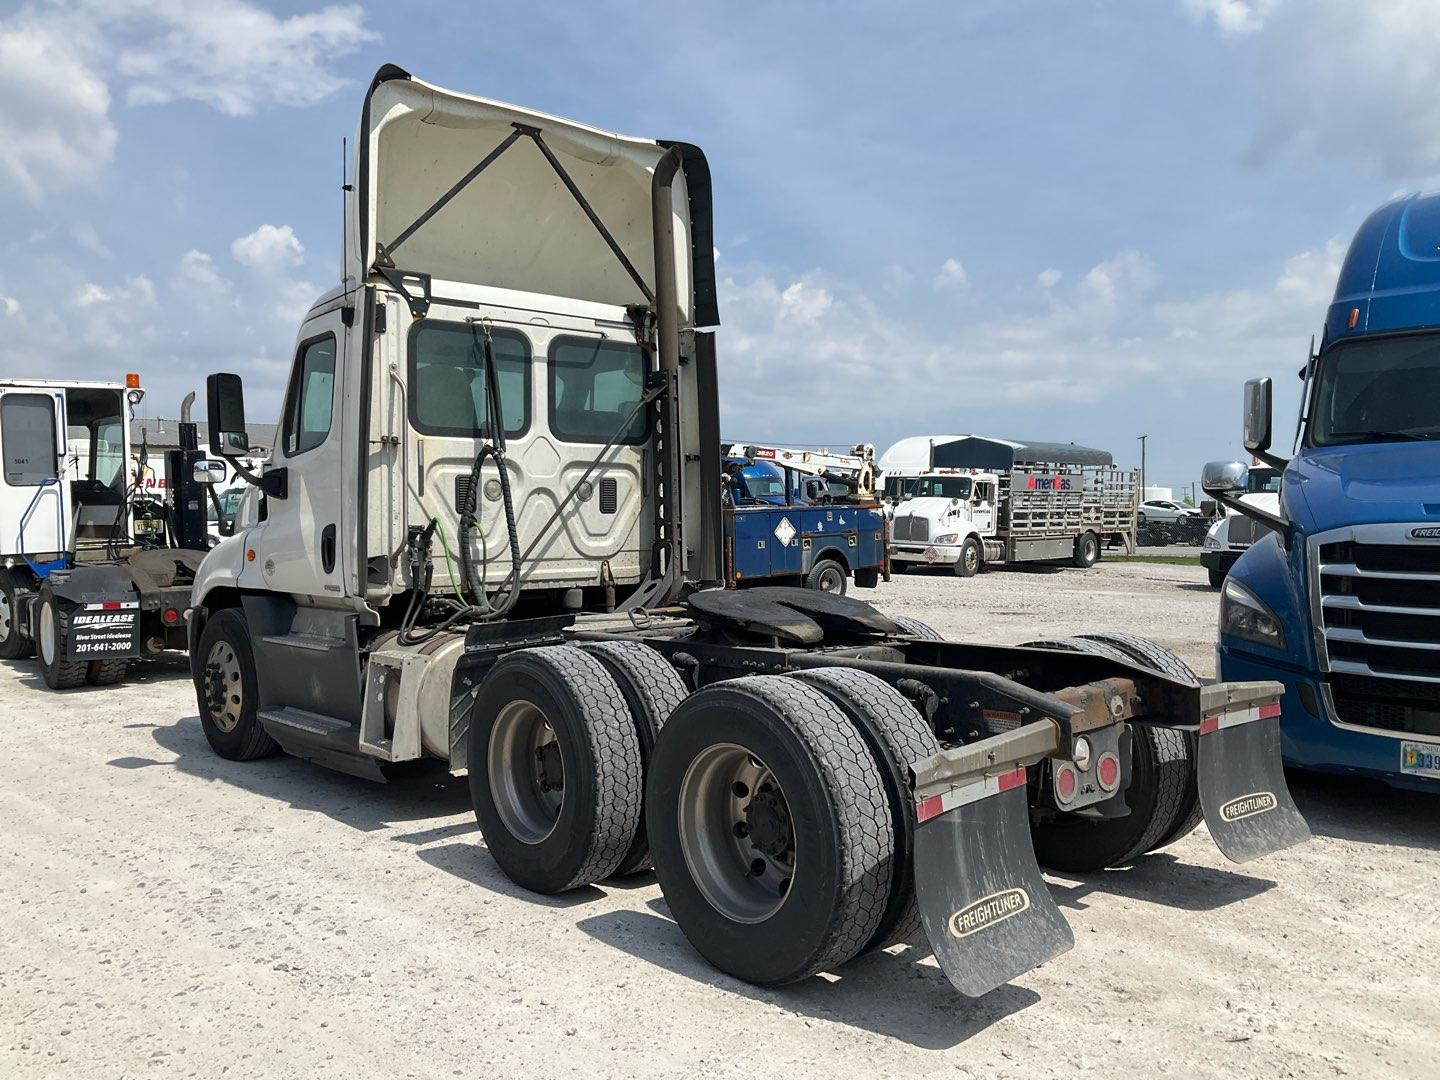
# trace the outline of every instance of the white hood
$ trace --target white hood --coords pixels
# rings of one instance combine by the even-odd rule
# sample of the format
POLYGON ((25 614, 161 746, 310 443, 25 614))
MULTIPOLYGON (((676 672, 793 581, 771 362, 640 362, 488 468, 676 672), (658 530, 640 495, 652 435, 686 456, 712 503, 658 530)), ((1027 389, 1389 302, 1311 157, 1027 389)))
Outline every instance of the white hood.
MULTIPOLYGON (((521 293, 568 297, 619 306, 646 302, 646 296, 601 236, 534 140, 523 134, 400 244, 396 240, 523 124, 536 130, 649 288, 655 289, 650 177, 668 148, 654 141, 623 136, 515 106, 441 89, 387 66, 377 76, 362 116, 348 207, 346 280, 366 280, 381 244, 399 269, 430 274, 434 279, 492 287, 521 293)), ((681 325, 693 325, 692 233, 686 169, 674 180, 672 206, 681 325)), ((703 227, 709 257, 708 189, 703 227)))

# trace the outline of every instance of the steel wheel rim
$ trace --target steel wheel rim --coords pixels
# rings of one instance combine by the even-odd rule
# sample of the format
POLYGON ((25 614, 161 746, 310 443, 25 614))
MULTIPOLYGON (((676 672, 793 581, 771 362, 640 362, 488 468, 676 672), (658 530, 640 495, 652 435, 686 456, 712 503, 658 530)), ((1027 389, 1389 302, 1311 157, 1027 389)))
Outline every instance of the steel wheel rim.
POLYGON ((747 749, 731 742, 706 747, 691 763, 680 785, 677 815, 681 847, 693 882, 712 907, 733 922, 752 924, 762 922, 776 914, 793 890, 796 857, 794 833, 784 792, 768 767, 747 749), (779 849, 788 843, 788 855, 779 849))
POLYGON ((965 566, 967 570, 973 570, 978 569, 979 559, 978 552, 974 544, 970 544, 965 546, 964 556, 965 566))
POLYGON ((494 804, 504 826, 517 839, 526 844, 540 844, 555 831, 564 801, 564 765, 557 736, 545 713, 532 702, 517 699, 504 706, 496 717, 487 752, 487 774, 494 804))
POLYGON ((841 576, 835 568, 826 568, 822 573, 819 580, 820 591, 828 593, 838 593, 840 589, 841 576))
POLYGON ((243 684, 238 656, 229 642, 219 641, 213 645, 207 657, 205 669, 206 679, 207 705, 211 721, 221 732, 228 733, 233 732, 239 723, 244 704, 243 684))
POLYGON ((47 665, 54 664, 56 656, 56 622, 52 603, 46 602, 41 606, 40 621, 40 649, 42 661, 47 665))
POLYGON ((0 589, 0 642, 7 641, 11 637, 13 625, 10 595, 7 591, 0 589))

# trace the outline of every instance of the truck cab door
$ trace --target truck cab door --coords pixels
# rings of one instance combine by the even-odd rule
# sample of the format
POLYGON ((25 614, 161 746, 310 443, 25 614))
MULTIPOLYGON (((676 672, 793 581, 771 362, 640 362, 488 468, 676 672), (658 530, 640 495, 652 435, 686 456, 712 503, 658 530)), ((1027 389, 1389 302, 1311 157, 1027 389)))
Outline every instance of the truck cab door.
POLYGON ((69 549, 69 485, 61 466, 67 450, 64 391, 43 387, 8 387, 0 395, 0 526, 0 557, 23 555, 35 562, 63 561, 69 549))
POLYGON ((267 497, 265 519, 251 531, 248 545, 257 555, 246 565, 241 584, 302 596, 339 596, 345 593, 345 559, 351 552, 341 541, 355 526, 353 500, 347 502, 345 492, 354 492, 353 474, 358 447, 347 445, 341 409, 346 389, 345 361, 348 331, 337 310, 312 317, 302 327, 268 470, 287 469, 287 492, 285 498, 267 497))
POLYGON ((989 481, 980 481, 975 484, 969 511, 972 523, 979 534, 984 537, 994 536, 996 526, 996 504, 994 483, 989 481))

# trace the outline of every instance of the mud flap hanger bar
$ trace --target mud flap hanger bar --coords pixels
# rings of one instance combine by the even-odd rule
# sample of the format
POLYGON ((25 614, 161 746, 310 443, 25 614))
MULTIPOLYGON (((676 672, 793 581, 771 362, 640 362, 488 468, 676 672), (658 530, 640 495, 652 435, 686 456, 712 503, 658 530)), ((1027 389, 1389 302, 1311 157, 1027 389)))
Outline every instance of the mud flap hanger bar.
POLYGON ((644 296, 648 304, 655 305, 655 295, 543 138, 538 128, 516 122, 511 125, 515 129, 477 164, 387 244, 378 244, 374 267, 390 284, 405 295, 415 317, 421 317, 428 310, 430 298, 430 275, 395 271, 394 251, 459 194, 486 169, 522 137, 530 138, 644 296), (421 302, 404 287, 403 278, 423 279, 424 298, 422 310, 416 311, 421 302))

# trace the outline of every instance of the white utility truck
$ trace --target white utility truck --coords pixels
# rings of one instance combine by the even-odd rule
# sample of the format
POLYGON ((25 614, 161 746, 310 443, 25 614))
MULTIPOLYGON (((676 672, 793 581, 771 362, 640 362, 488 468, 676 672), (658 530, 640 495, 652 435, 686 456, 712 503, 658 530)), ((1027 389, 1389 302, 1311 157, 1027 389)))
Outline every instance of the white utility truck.
MULTIPOLYGON (((192 668, 204 733, 218 755, 247 760, 281 750, 376 780, 393 764, 430 756, 467 775, 487 854, 513 881, 541 893, 558 893, 653 865, 673 917, 697 949, 722 970, 761 984, 789 982, 924 931, 949 978, 966 994, 981 994, 1065 950, 1073 941, 1036 864, 1093 869, 1128 862, 1189 832, 1202 817, 1231 858, 1250 859, 1308 835, 1286 791, 1276 743, 1277 683, 1202 684, 1171 654, 1138 638, 1103 636, 1020 647, 949 643, 916 621, 890 618, 855 600, 800 588, 723 589, 718 387, 712 326, 717 323, 708 164, 695 145, 628 137, 427 84, 387 65, 367 89, 348 194, 344 281, 317 301, 300 327, 275 449, 257 484, 261 506, 200 565, 190 616, 192 668)), ((241 379, 222 373, 207 383, 212 453, 237 457, 247 449, 241 379)))
MULTIPOLYGON (((0 485, 0 660, 37 655, 45 684, 53 689, 122 682, 134 658, 185 646, 189 584, 206 546, 204 485, 213 482, 211 462, 169 489, 164 503, 147 497, 140 486, 146 462, 132 456, 133 410, 145 395, 134 373, 121 382, 0 379, 0 450, 4 477, 0 485)), ((202 459, 187 415, 180 448, 167 453, 171 470, 194 470, 202 459)))
MULTIPOLYGON (((1069 561, 1082 568, 1094 565, 1106 544, 1118 541, 1132 554, 1135 548, 1137 473, 1115 467, 1110 453, 1071 444, 1020 442, 971 435, 929 440, 928 464, 911 477, 896 469, 886 470, 886 492, 896 492, 891 526, 892 564, 898 568, 919 565, 950 566, 959 577, 970 577, 988 565, 1029 561, 1069 561)), ((897 457, 893 449, 884 456, 893 461, 897 457)))

